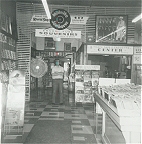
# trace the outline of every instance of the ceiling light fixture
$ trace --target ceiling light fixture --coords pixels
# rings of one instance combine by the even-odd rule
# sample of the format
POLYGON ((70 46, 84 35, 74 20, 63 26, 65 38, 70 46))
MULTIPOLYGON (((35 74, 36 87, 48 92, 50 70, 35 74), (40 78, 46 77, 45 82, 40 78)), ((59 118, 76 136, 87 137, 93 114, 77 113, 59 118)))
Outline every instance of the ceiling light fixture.
POLYGON ((51 16, 48 5, 46 0, 41 0, 43 4, 46 14, 48 19, 51 19, 51 16))
POLYGON ((132 21, 134 23, 140 20, 141 18, 142 20, 142 12, 141 14, 134 18, 132 21))
POLYGON ((59 37, 53 37, 54 42, 55 41, 59 41, 57 42, 61 41, 61 38, 59 37))

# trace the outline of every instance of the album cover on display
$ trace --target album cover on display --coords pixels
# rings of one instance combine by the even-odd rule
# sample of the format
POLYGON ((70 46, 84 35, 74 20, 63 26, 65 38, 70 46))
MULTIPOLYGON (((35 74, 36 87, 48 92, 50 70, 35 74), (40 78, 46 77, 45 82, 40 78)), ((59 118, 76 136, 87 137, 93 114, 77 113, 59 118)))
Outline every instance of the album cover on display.
POLYGON ((88 80, 86 81, 84 81, 84 86, 92 87, 90 86, 92 86, 92 82, 90 78, 89 82, 88 80))
POLYGON ((76 80, 76 82, 84 82, 84 78, 82 77, 78 77, 74 80, 76 80))
POLYGON ((92 90, 84 90, 84 94, 90 94, 88 95, 92 94, 92 90))
POLYGON ((92 71, 92 78, 99 78, 100 72, 98 71, 92 71))
POLYGON ((82 70, 76 70, 75 73, 76 76, 82 76, 84 73, 84 71, 82 70))
POLYGON ((76 102, 84 102, 84 94, 76 94, 75 99, 76 102))
POLYGON ((76 86, 75 89, 75 93, 80 94, 84 94, 84 87, 82 86, 76 86))
POLYGON ((85 70, 84 73, 84 75, 91 75, 91 70, 85 70))
POLYGON ((93 98, 92 95, 85 94, 84 97, 84 102, 92 102, 93 98))

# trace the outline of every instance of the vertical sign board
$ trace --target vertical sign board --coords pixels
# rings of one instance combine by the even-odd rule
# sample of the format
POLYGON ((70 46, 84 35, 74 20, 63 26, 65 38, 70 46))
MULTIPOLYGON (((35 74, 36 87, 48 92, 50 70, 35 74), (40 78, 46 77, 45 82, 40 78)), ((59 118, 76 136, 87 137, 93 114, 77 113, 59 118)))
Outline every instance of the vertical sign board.
POLYGON ((25 100, 25 76, 24 72, 17 70, 13 70, 9 75, 9 80, 8 89, 7 98, 6 113, 5 122, 5 126, 9 126, 9 128, 12 128, 12 126, 22 126, 23 128, 24 122, 24 116, 25 100))
POLYGON ((81 102, 85 103, 89 102, 93 102, 93 92, 96 91, 97 91, 99 79, 99 75, 100 65, 75 65, 75 102, 81 102))
POLYGON ((135 84, 137 84, 141 85, 142 83, 142 47, 141 46, 137 46, 135 47, 134 48, 133 63, 133 75, 132 73, 133 77, 132 78, 135 84))
POLYGON ((138 46, 140 47, 134 47, 134 56, 133 63, 136 64, 142 64, 142 47, 138 46))

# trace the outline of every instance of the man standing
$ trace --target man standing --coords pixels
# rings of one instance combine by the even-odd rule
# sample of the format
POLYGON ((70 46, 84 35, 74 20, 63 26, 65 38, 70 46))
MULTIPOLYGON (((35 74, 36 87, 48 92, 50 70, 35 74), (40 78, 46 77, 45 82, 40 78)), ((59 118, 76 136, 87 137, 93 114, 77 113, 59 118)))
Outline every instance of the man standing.
POLYGON ((53 91, 52 104, 55 104, 55 99, 56 95, 58 92, 59 89, 60 100, 60 103, 62 106, 63 102, 63 79, 64 71, 63 67, 60 66, 59 63, 60 62, 59 59, 55 59, 55 66, 52 67, 52 83, 53 91))
POLYGON ((125 41, 126 31, 126 27, 125 20, 124 22, 122 15, 119 19, 121 20, 118 22, 117 28, 118 32, 117 30, 116 40, 118 40, 122 41, 124 39, 125 41))

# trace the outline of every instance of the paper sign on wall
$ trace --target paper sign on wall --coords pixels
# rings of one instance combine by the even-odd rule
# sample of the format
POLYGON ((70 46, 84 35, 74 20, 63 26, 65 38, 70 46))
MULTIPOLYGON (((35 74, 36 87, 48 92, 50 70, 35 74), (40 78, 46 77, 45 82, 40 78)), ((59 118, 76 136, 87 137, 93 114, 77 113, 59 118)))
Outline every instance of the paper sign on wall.
POLYGON ((141 64, 142 62, 142 55, 134 55, 133 58, 133 64, 141 64))

